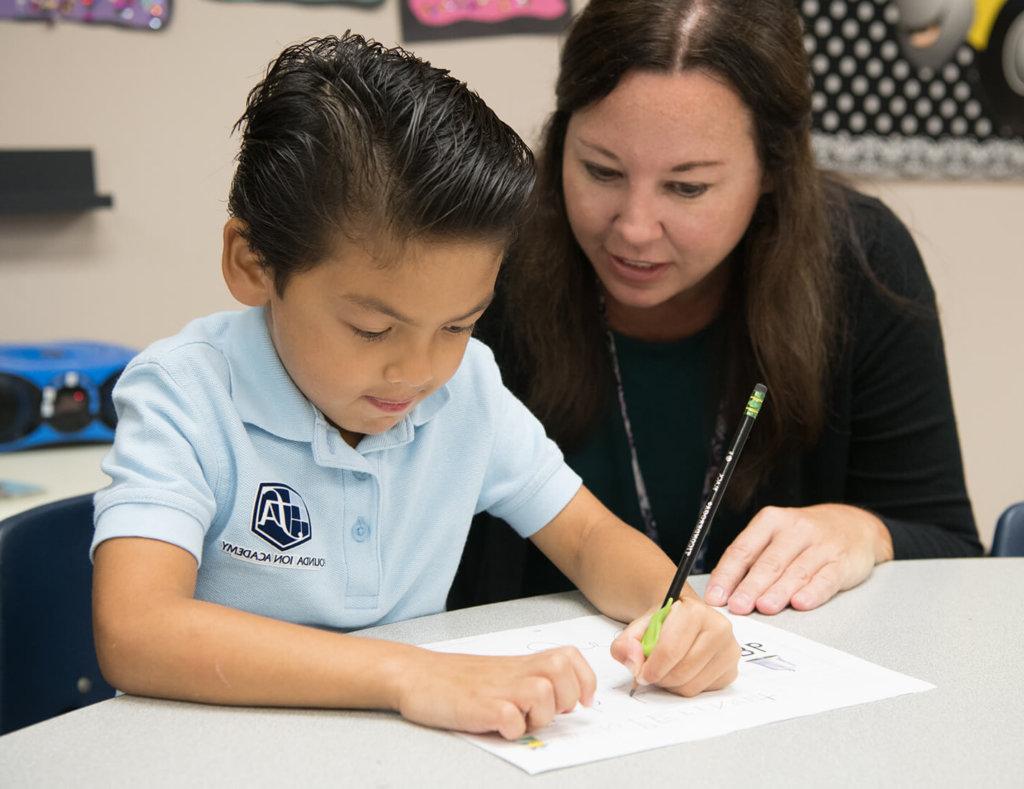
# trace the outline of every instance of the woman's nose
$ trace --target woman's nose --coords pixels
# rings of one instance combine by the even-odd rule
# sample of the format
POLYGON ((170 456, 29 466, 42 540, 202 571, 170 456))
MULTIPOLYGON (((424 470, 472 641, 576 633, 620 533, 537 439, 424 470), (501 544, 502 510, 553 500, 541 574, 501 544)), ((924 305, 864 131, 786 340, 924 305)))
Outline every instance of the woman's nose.
POLYGON ((654 198, 643 194, 639 190, 631 189, 625 196, 613 224, 624 242, 635 248, 639 248, 661 237, 663 229, 654 198))

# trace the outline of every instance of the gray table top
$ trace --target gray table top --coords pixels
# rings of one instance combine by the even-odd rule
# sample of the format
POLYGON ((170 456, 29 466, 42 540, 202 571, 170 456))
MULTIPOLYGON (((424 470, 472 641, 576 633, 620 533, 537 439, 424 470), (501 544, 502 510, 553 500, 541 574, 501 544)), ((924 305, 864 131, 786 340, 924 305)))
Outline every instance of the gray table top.
MULTIPOLYGON (((878 567, 870 580, 813 612, 786 611, 764 621, 937 685, 935 690, 776 723, 705 740, 532 776, 452 734, 412 725, 391 713, 218 707, 123 696, 0 737, 0 786, 170 786, 193 785, 512 786, 668 786, 681 784, 732 787, 799 786, 1024 786, 1024 559, 899 561, 878 567)), ((425 643, 595 613, 578 593, 540 597, 448 613, 366 630, 365 634, 414 643, 425 643)), ((701 591, 707 577, 695 577, 693 586, 701 591)))

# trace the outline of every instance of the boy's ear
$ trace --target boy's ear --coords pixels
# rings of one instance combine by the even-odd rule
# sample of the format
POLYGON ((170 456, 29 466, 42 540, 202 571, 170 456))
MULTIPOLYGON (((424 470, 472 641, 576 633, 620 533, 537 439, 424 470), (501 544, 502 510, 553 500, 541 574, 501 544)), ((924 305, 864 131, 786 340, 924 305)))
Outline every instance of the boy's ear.
POLYGON ((263 306, 269 302, 274 289, 273 278, 250 247, 244 235, 246 224, 233 216, 225 224, 223 231, 222 271, 224 279, 230 292, 238 301, 247 306, 263 306))

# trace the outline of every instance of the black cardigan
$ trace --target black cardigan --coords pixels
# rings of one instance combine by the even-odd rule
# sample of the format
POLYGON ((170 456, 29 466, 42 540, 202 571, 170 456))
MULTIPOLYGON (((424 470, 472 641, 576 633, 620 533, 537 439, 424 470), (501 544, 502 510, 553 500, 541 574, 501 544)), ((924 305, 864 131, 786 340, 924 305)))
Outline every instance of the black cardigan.
MULTIPOLYGON (((983 553, 966 491, 934 292, 915 244, 902 222, 881 201, 850 192, 851 217, 864 255, 855 255, 848 244, 838 256, 847 332, 831 372, 827 423, 816 444, 808 451, 783 453, 768 478, 742 512, 722 507, 707 538, 707 560, 709 569, 759 509, 768 505, 792 507, 844 502, 877 513, 891 533, 896 559, 971 556, 983 553)), ((521 539, 503 522, 484 514, 475 519, 448 602, 451 608, 569 589, 572 584, 530 543, 521 539)), ((479 330, 480 336, 493 347, 507 383, 522 379, 493 322, 501 318, 500 310, 492 311, 479 330)))

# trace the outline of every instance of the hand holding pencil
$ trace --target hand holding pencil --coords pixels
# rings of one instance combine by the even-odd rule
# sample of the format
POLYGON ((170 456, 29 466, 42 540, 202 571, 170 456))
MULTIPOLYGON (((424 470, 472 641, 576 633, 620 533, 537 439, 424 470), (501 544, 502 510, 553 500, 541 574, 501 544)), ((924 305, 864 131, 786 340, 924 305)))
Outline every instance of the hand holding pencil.
POLYGON ((612 644, 611 655, 633 672, 635 682, 641 685, 656 685, 679 695, 691 697, 705 691, 721 689, 736 679, 740 649, 732 633, 731 623, 716 610, 688 592, 681 599, 673 603, 661 627, 657 648, 648 657, 644 657, 641 638, 657 608, 631 623, 612 644))
POLYGON ((726 686, 735 678, 739 653, 727 621, 692 594, 684 595, 683 589, 715 516, 742 450, 767 395, 767 388, 757 383, 744 409, 744 414, 732 443, 725 456, 709 496, 702 508, 661 606, 630 624, 611 647, 613 656, 632 669, 634 680, 630 695, 634 694, 638 685, 656 684, 685 696, 726 686), (720 645, 723 638, 729 639, 735 647, 735 657, 720 645))

